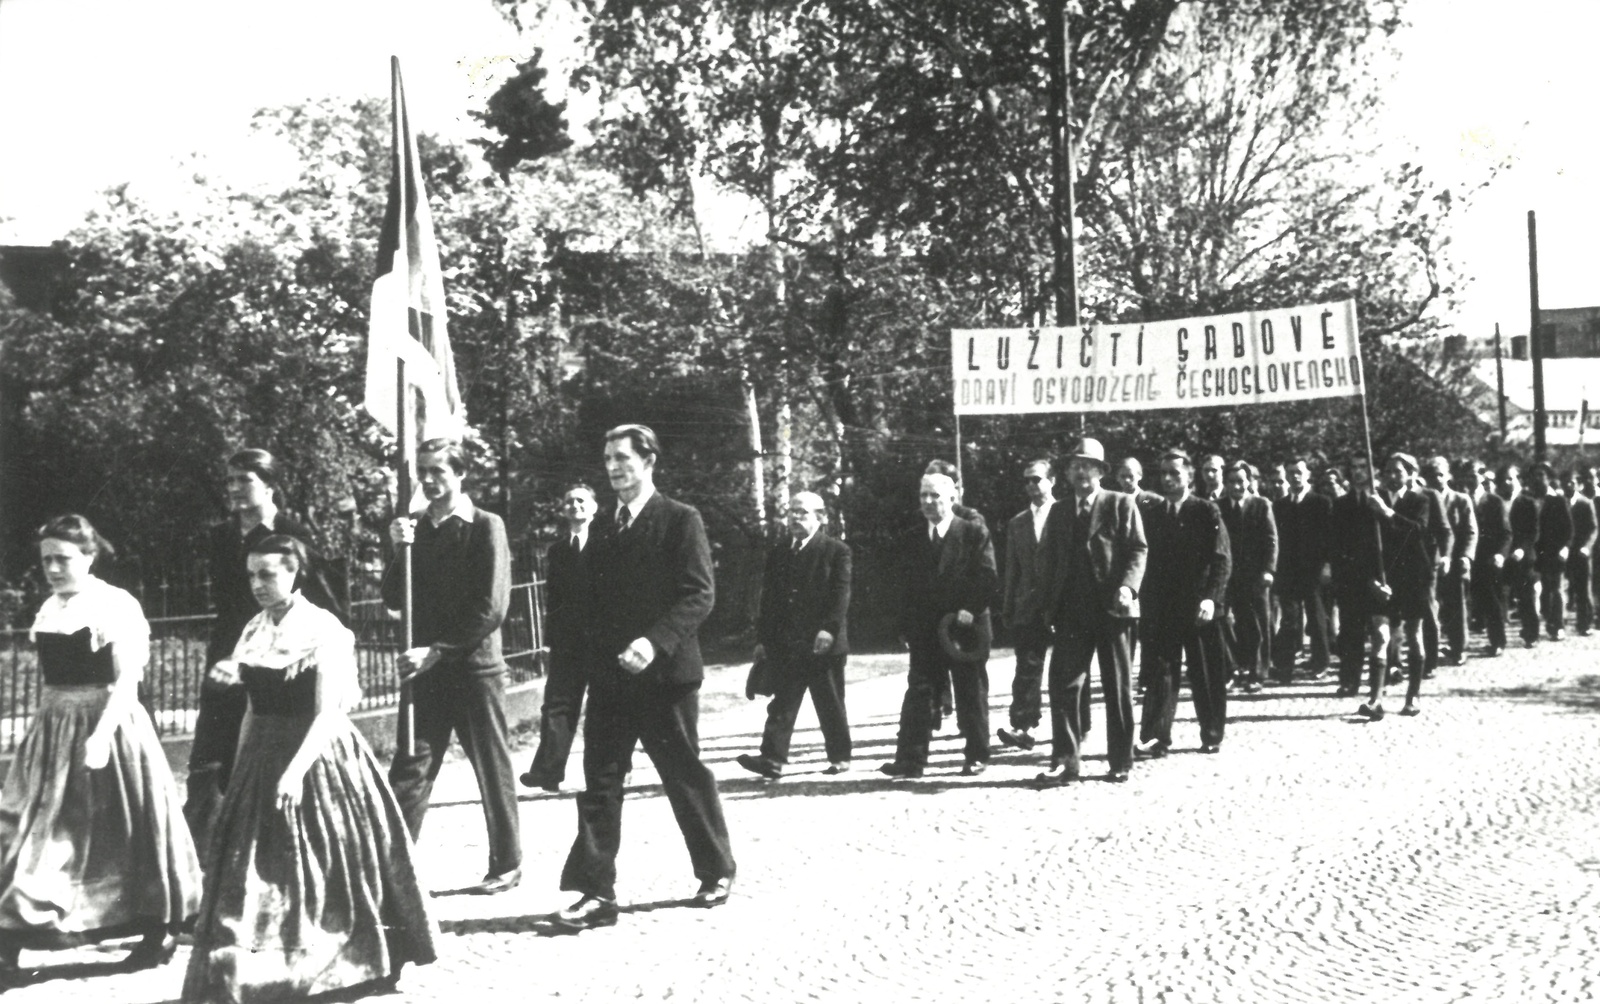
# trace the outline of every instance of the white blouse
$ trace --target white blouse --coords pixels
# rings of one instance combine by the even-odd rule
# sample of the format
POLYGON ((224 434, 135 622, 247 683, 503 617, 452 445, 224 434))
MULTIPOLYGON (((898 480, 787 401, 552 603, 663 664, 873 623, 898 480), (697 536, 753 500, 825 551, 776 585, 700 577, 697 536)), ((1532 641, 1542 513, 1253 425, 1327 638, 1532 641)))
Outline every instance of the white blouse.
POLYGON ((231 657, 237 663, 284 671, 287 678, 292 678, 305 668, 316 667, 336 698, 336 706, 342 710, 352 707, 359 701, 361 694, 356 662, 354 635, 333 614, 306 600, 296 591, 281 621, 274 623, 265 609, 257 614, 245 627, 231 657))
POLYGON ((65 597, 54 594, 44 602, 30 629, 30 640, 36 641, 39 633, 69 635, 88 628, 91 651, 97 651, 108 645, 115 645, 117 658, 123 672, 140 676, 149 659, 149 626, 138 601, 128 592, 90 574, 77 593, 65 597))

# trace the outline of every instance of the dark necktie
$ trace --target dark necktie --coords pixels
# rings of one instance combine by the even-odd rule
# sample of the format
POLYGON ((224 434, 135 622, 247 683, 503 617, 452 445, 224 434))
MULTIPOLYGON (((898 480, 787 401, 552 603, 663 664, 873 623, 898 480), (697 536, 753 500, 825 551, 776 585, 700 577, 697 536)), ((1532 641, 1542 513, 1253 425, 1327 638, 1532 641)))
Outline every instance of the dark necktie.
POLYGON ((617 518, 617 525, 619 532, 627 530, 631 524, 632 520, 631 510, 626 506, 622 506, 619 511, 617 518))
POLYGON ((571 545, 574 552, 581 552, 581 540, 578 534, 574 534, 571 538, 571 545))

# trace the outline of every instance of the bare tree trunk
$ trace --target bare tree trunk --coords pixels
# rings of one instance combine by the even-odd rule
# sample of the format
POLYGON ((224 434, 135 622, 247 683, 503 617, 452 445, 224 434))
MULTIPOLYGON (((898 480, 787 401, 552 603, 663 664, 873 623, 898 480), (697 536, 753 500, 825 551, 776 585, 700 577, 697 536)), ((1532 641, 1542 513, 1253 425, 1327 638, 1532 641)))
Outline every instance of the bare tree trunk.
POLYGON ((747 367, 740 367, 740 386, 745 406, 748 428, 748 443, 751 459, 751 501, 758 540, 763 536, 766 528, 765 509, 764 458, 760 430, 759 412, 755 386, 747 367))

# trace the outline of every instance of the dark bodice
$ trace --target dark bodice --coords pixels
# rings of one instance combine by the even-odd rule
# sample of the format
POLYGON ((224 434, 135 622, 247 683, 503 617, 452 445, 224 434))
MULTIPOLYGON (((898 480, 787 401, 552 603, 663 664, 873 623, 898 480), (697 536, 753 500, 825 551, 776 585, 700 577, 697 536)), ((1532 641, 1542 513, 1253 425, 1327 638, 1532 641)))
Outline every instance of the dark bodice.
POLYGON ((312 717, 315 713, 316 705, 317 667, 307 666, 291 679, 286 679, 285 670, 276 670, 244 664, 240 669, 242 681, 249 695, 252 711, 259 716, 286 717, 312 717))
POLYGON ((44 684, 52 686, 111 685, 116 679, 111 646, 102 646, 99 651, 91 651, 91 636, 88 627, 71 634, 41 632, 36 635, 39 658, 44 684))

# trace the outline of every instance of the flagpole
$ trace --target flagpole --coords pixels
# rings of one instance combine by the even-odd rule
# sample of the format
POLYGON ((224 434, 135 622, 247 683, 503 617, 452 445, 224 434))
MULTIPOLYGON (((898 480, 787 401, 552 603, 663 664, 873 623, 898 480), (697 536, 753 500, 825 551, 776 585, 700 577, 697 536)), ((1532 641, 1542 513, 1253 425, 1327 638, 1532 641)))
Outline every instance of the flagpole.
MULTIPOLYGON (((410 400, 404 356, 396 355, 397 503, 401 518, 408 518, 411 499, 412 434, 408 415, 410 400)), ((402 124, 403 88, 398 57, 391 55, 391 109, 394 164, 391 169, 400 195, 402 208, 399 219, 398 236, 403 250, 407 239, 407 219, 403 208, 406 182, 400 163, 404 140, 402 124)), ((401 568, 401 652, 408 652, 414 644, 412 549, 408 543, 401 543, 397 555, 401 568)), ((403 756, 414 756, 414 727, 413 690, 410 678, 401 682, 397 726, 397 744, 403 756)), ((397 253, 394 262, 397 271, 409 255, 397 253)))
MULTIPOLYGON (((1347 326, 1351 332, 1356 333, 1355 342, 1354 364, 1359 377, 1359 395, 1365 453, 1368 465, 1369 477, 1368 492, 1377 491, 1377 474, 1374 463, 1367 395, 1368 383, 1361 354, 1354 299, 1346 300, 1347 326)), ((1381 527, 1376 527, 1376 551, 1378 558, 1378 582, 1386 586, 1384 567, 1381 527)))

